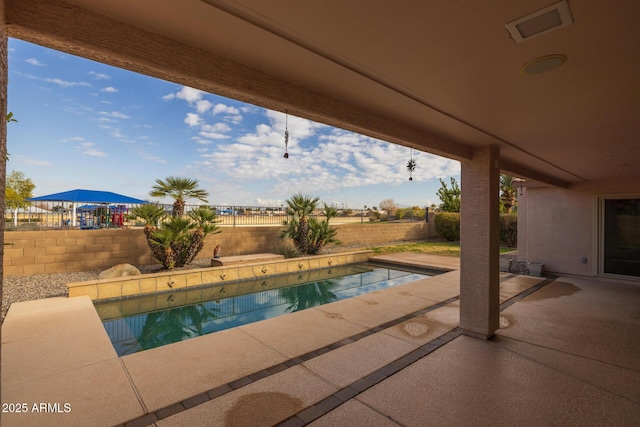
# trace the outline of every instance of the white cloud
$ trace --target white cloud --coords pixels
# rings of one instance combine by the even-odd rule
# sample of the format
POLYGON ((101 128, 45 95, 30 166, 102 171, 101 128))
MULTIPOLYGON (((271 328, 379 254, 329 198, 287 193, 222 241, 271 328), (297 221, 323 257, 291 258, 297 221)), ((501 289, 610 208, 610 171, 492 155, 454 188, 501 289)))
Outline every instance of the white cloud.
MULTIPOLYGON (((212 144, 213 142, 213 141, 205 139, 203 139, 199 137, 192 137, 191 139, 195 141, 195 142, 199 144, 204 145, 212 144)), ((196 149, 198 150, 202 149, 201 147, 200 149, 196 149)))
POLYGON ((10 155, 10 160, 15 161, 26 164, 37 166, 50 166, 54 164, 49 161, 35 159, 22 155, 17 154, 13 155, 10 155))
POLYGON ((32 75, 26 75, 26 77, 33 80, 46 81, 44 82, 52 83, 64 88, 80 86, 91 87, 91 84, 84 82, 78 82, 68 81, 57 78, 45 78, 39 77, 32 75))
POLYGON ((214 116, 218 114, 235 115, 239 115, 241 111, 237 108, 220 103, 217 103, 213 108, 212 115, 213 113, 214 116))
POLYGON ((209 132, 228 132, 232 130, 229 126, 225 123, 220 122, 213 125, 207 124, 203 125, 201 128, 202 131, 209 132))
POLYGON ((46 65, 42 63, 36 58, 29 58, 24 61, 32 65, 37 66, 42 66, 46 65))
POLYGON ((109 87, 105 87, 102 89, 100 90, 103 92, 113 93, 118 92, 118 89, 114 88, 115 87, 107 86, 109 87))
POLYGON ((74 136, 76 137, 71 137, 63 140, 63 142, 72 141, 84 141, 84 138, 80 136, 74 136))
POLYGON ((192 127, 197 126, 201 124, 202 120, 199 115, 198 115, 194 113, 187 113, 185 120, 184 118, 184 123, 185 123, 192 127))
POLYGON ((93 72, 95 71, 91 71, 87 74, 94 76, 94 78, 98 79, 99 80, 108 80, 112 78, 109 75, 101 73, 93 72))
POLYGON ((222 115, 224 120, 235 124, 239 124, 243 121, 243 117, 240 113, 240 109, 220 103, 218 103, 213 107, 212 114, 214 116, 218 115, 222 115))
POLYGON ((285 202, 281 199, 271 199, 255 198, 256 202, 258 206, 265 206, 269 207, 278 206, 284 205, 285 202))
POLYGON ((210 109, 213 105, 210 101, 206 100, 201 100, 196 102, 196 108, 197 112, 201 114, 204 113, 210 109))
POLYGON ((164 100, 166 101, 175 99, 175 95, 174 93, 170 93, 170 94, 165 95, 160 98, 164 100))
POLYGON ((120 119, 127 119, 131 117, 122 113, 115 111, 108 112, 104 111, 100 111, 102 112, 97 113, 103 116, 120 119))
POLYGON ((82 154, 91 156, 100 157, 106 157, 108 153, 101 151, 100 151, 94 148, 95 144, 91 142, 83 142, 76 146, 76 147, 82 154))
POLYGON ((190 103, 194 103, 201 100, 205 92, 197 89, 191 88, 184 85, 181 90, 174 95, 179 99, 185 100, 190 103))
POLYGON ((231 137, 230 136, 219 133, 213 132, 201 132, 198 134, 204 138, 205 138, 217 140, 225 139, 229 139, 231 137))
POLYGON ((167 161, 164 159, 155 155, 151 154, 147 154, 143 156, 146 160, 147 160, 161 164, 167 164, 167 161))

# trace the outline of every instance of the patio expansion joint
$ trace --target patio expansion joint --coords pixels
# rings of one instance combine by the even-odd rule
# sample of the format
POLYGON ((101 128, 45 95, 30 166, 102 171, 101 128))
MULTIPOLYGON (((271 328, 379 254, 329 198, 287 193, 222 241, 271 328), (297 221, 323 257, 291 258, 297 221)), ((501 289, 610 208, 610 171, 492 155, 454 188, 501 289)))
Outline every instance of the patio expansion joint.
MULTIPOLYGON (((334 397, 345 402, 353 398, 387 378, 393 375, 462 335, 461 327, 456 327, 391 363, 375 371, 347 386, 330 396, 312 406, 315 410, 311 411, 303 410, 278 425, 282 427, 292 425, 303 426, 325 415, 338 406, 332 408, 322 413, 318 409, 324 406, 329 406, 334 400, 328 401, 334 397), (318 415, 309 420, 311 414, 318 415)), ((549 276, 545 279, 508 300, 510 304, 500 304, 500 311, 551 283, 558 277, 549 276)), ((441 306, 459 299, 456 297, 439 304, 441 306)), ((501 279, 500 283, 517 276, 516 275, 510 275, 501 279)), ((428 312, 436 307, 429 307, 428 312)), ((415 314, 426 310, 421 310, 413 314, 415 314)))
MULTIPOLYGON (((504 310, 515 303, 520 301, 524 298, 541 289, 556 280, 559 276, 552 275, 548 275, 545 279, 521 292, 518 294, 500 304, 500 311, 504 310)), ((508 280, 507 278, 504 279, 508 280)))
MULTIPOLYGON (((459 296, 455 296, 412 313, 371 328, 340 341, 298 356, 225 384, 149 413, 130 421, 132 423, 142 420, 149 420, 150 415, 157 420, 165 418, 209 401, 250 384, 258 380, 265 378, 319 356, 332 350, 337 349, 412 318, 418 317, 459 300, 459 296)), ((278 425, 283 426, 303 426, 326 414, 357 395, 419 360, 448 343, 462 334, 462 329, 456 327, 385 366, 371 373, 290 417, 278 425)), ((500 305, 500 311, 545 286, 557 278, 552 276, 529 288, 500 305)), ((499 279, 503 282, 518 276, 510 275, 499 279)))
POLYGON ((118 360, 134 393, 137 399, 140 404, 143 411, 147 414, 149 413, 149 412, 141 396, 138 391, 128 370, 125 364, 123 363, 122 358, 119 357, 118 360))
MULTIPOLYGON (((126 427, 131 423, 136 423, 144 420, 148 421, 151 414, 158 421, 198 405, 202 404, 261 379, 265 378, 319 356, 333 350, 347 345, 369 336, 378 331, 397 325, 411 318, 416 318, 460 299, 456 296, 410 314, 369 329, 342 340, 293 358, 222 385, 215 388, 185 399, 143 415, 124 424, 126 427)), ((428 353, 438 348, 443 344, 435 346, 431 343, 453 332, 449 331, 431 342, 424 345, 392 363, 395 363, 408 357, 401 365, 411 359, 416 360, 423 356, 418 355, 422 348, 429 348, 428 353)), ((334 397, 343 402, 347 400, 343 400, 340 396, 344 397, 349 394, 344 392, 350 387, 346 387, 312 406, 318 406, 322 408, 328 408, 335 402, 334 397)), ((386 366, 366 376, 367 382, 373 385, 390 375, 383 375, 386 366)), ((298 421, 292 420, 296 416, 290 418, 289 425, 295 425, 298 421)), ((305 419, 309 419, 309 415, 315 411, 310 411, 306 413, 305 419)), ((397 368, 394 373, 403 368, 397 368)), ((351 389, 357 395, 358 391, 351 389)), ((308 422, 302 421, 303 425, 308 422)))
MULTIPOLYGON (((541 362, 540 360, 526 355, 509 348, 506 348, 498 342, 488 341, 499 349, 511 353, 538 365, 540 365, 559 374, 567 376, 596 388, 605 393, 610 394, 635 404, 640 404, 640 401, 631 399, 623 394, 614 392, 610 389, 603 387, 599 384, 588 381, 584 378, 559 369, 553 365, 541 362)), ((515 342, 522 343, 556 353, 558 353, 610 366, 617 368, 634 372, 639 372, 631 368, 611 363, 605 362, 601 360, 571 352, 564 351, 534 343, 500 335, 500 339, 515 342)))

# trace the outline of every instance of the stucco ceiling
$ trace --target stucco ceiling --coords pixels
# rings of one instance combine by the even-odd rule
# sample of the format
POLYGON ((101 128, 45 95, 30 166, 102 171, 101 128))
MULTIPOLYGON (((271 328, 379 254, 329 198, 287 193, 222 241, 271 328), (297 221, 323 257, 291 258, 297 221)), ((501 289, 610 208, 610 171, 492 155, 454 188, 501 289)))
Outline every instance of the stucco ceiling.
MULTIPOLYGON (((321 1, 260 0, 69 0, 69 5, 55 0, 5 1, 9 35, 122 66, 135 63, 135 48, 123 61, 110 35, 98 32, 73 33, 70 23, 37 20, 53 9, 75 12, 56 14, 58 20, 86 19, 83 9, 90 11, 94 28, 101 19, 118 34, 123 32, 118 22, 132 30, 120 43, 141 44, 140 57, 144 56, 146 38, 137 34, 153 34, 176 43, 171 47, 188 53, 176 60, 175 66, 187 69, 190 57, 196 64, 200 51, 209 63, 217 66, 219 73, 196 70, 190 85, 277 109, 435 153, 462 159, 470 156, 474 146, 493 144, 500 145, 503 170, 556 185, 593 181, 637 179, 640 162, 640 57, 638 53, 640 2, 630 0, 608 1, 569 0, 573 24, 517 44, 509 37, 504 24, 553 4, 554 0, 414 1, 325 0, 321 1), (563 54, 568 58, 562 67, 542 74, 526 75, 520 71, 523 64, 549 54, 563 54), (234 83, 226 74, 239 75, 234 83)), ((169 71, 145 57, 145 67, 129 66, 134 70, 163 69, 157 76, 172 79, 169 71)), ((176 73, 175 82, 188 80, 184 73, 176 73)), ((160 43, 159 52, 169 43, 160 43)))

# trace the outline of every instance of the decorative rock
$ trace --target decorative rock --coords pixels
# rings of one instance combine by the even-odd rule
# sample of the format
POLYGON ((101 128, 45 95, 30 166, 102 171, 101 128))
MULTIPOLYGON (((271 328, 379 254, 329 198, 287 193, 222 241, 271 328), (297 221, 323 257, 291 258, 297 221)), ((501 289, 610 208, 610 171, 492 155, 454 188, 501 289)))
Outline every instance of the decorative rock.
POLYGON ((130 264, 118 264, 106 270, 102 271, 99 275, 99 279, 115 278, 120 277, 132 276, 141 275, 141 272, 134 266, 130 264))

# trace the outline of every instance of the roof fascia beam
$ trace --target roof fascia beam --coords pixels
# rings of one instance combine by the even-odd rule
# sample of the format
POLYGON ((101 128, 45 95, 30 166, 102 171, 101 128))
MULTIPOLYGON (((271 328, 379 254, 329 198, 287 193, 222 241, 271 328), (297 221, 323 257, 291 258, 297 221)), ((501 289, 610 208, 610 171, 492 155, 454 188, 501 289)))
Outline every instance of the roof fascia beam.
POLYGON ((524 178, 557 187, 566 188, 570 187, 568 182, 552 176, 532 169, 518 163, 507 160, 508 159, 501 158, 499 162, 500 170, 515 176, 524 178))

